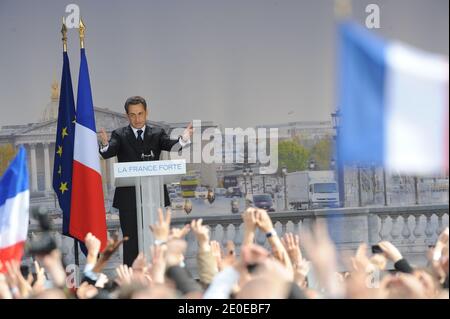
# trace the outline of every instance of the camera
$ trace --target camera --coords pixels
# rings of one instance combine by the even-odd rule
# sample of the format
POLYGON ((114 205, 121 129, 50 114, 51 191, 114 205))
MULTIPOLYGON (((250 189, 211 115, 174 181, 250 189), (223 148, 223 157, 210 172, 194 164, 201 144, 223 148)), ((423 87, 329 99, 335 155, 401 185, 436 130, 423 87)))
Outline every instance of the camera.
POLYGON ((372 254, 382 254, 383 252, 383 251, 379 245, 374 245, 370 248, 372 249, 372 254))
POLYGON ((38 221, 40 228, 42 232, 28 245, 27 250, 29 254, 34 255, 47 255, 52 251, 57 248, 56 243, 50 232, 51 230, 51 223, 48 214, 48 210, 42 207, 38 207, 31 210, 31 217, 38 221))

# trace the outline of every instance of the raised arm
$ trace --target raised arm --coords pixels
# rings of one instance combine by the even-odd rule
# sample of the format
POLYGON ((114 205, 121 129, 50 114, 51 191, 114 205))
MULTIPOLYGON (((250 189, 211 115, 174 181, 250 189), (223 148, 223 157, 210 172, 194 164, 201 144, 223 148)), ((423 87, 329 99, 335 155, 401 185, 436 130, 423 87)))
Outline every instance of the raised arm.
POLYGON ((186 128, 183 133, 183 135, 179 136, 178 139, 172 140, 167 134, 164 130, 162 130, 160 138, 160 146, 161 150, 168 151, 178 151, 183 147, 184 147, 189 144, 190 144, 192 135, 193 135, 193 127, 191 122, 186 128), (179 144, 178 146, 174 148, 175 144, 179 144))
POLYGON ((107 159, 116 156, 120 147, 120 138, 116 131, 113 131, 109 140, 107 134, 103 128, 100 131, 100 147, 99 151, 101 156, 105 159, 107 159))

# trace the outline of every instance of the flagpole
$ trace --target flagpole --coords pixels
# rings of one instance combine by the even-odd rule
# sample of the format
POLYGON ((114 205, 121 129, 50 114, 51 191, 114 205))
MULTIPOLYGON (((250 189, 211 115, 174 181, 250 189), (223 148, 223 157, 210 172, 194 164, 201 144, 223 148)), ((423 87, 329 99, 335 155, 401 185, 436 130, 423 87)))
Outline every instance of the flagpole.
MULTIPOLYGON (((63 48, 63 52, 66 53, 67 51, 67 28, 65 22, 65 18, 63 15, 62 22, 62 27, 61 32, 62 36, 63 48)), ((73 238, 74 244, 74 261, 76 266, 79 267, 79 257, 78 244, 78 240, 75 238, 73 238)))
MULTIPOLYGON (((80 16, 79 25, 79 30, 80 42, 80 46, 83 50, 84 46, 84 33, 85 27, 82 21, 81 17, 80 16)), ((79 255, 78 246, 79 246, 78 242, 79 241, 74 238, 74 251, 75 263, 78 269, 79 265, 79 255)))
POLYGON ((67 52, 67 28, 65 22, 65 18, 63 15, 62 22, 62 29, 61 29, 63 45, 63 52, 67 52))
POLYGON ((78 244, 78 240, 74 238, 74 257, 76 266, 79 267, 79 253, 78 244))
POLYGON ((84 49, 84 44, 85 30, 85 26, 81 17, 80 16, 79 25, 79 30, 80 44, 80 48, 83 49, 84 49))

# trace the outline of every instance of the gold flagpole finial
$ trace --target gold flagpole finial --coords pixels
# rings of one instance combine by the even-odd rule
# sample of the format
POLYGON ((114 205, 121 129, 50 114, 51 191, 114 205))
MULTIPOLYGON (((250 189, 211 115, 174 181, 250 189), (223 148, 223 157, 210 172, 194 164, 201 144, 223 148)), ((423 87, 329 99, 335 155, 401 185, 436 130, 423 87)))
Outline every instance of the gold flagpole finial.
POLYGON ((81 49, 85 48, 84 47, 84 44, 85 30, 86 29, 81 17, 80 18, 79 25, 79 29, 80 45, 81 49))
POLYGON ((334 3, 334 10, 335 18, 338 20, 342 20, 350 18, 352 13, 352 1, 350 0, 335 0, 334 3))
POLYGON ((63 52, 67 52, 67 28, 65 22, 65 17, 63 17, 62 20, 62 27, 61 31, 63 44, 63 52))

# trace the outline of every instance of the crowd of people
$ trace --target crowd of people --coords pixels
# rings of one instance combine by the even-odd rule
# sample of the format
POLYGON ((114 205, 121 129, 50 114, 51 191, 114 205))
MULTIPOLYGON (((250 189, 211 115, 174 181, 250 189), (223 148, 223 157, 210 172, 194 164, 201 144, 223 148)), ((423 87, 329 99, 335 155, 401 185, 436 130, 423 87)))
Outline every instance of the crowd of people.
POLYGON ((409 263, 392 243, 385 241, 378 243, 379 252, 373 254, 366 243, 361 243, 355 253, 350 255, 340 254, 329 236, 326 224, 317 221, 311 229, 300 234, 277 234, 269 214, 263 209, 249 208, 242 213, 243 227, 242 244, 238 250, 230 240, 224 249, 219 242, 210 239, 210 230, 201 219, 196 219, 182 228, 171 228, 171 211, 159 210, 158 222, 149 226, 155 240, 149 252, 150 264, 142 251, 131 266, 121 265, 116 268, 116 276, 108 277, 102 271, 110 258, 119 248, 123 241, 116 238, 110 239, 106 249, 100 253, 100 240, 89 233, 84 240, 87 250, 86 264, 82 272, 81 284, 71 289, 67 284, 67 276, 59 249, 35 256, 34 271, 27 276, 22 273, 18 262, 5 262, 6 273, 0 275, 0 299, 44 298, 59 299, 317 299, 352 299, 356 298, 397 299, 413 298, 428 299, 449 298, 448 282, 449 232, 448 226, 439 236, 436 243, 428 252, 428 266, 424 268, 415 267, 409 263), (184 265, 187 243, 184 237, 190 232, 194 232, 198 247, 196 259, 198 276, 193 277, 184 265), (257 230, 264 233, 270 246, 270 251, 256 243, 255 236, 257 230), (346 272, 338 271, 338 262, 344 262, 346 272), (395 269, 386 269, 391 262, 395 269), (315 283, 311 283, 312 273, 315 283))

